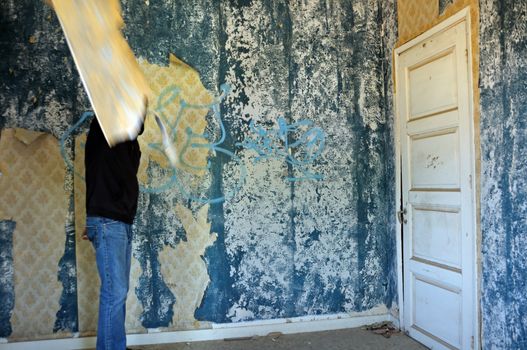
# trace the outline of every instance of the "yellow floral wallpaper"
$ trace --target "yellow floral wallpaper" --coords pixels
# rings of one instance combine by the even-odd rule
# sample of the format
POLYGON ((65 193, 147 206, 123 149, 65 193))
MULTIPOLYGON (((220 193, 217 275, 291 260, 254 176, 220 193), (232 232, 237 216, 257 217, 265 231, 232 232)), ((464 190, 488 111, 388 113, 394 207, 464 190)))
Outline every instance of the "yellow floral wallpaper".
POLYGON ((51 135, 19 129, 3 129, 0 136, 0 161, 2 172, 0 179, 0 220, 10 219, 16 222, 16 228, 13 237, 13 248, 15 303, 11 321, 13 331, 9 339, 16 340, 43 337, 59 337, 64 335, 52 333, 63 285, 58 280, 59 261, 64 253, 65 239, 65 226, 68 210, 68 194, 64 191, 65 167, 59 149, 58 140, 51 135))
MULTIPOLYGON (((161 136, 153 114, 153 110, 161 117, 170 132, 180 160, 177 170, 187 173, 199 183, 207 175, 206 166, 209 150, 205 148, 194 148, 186 147, 191 140, 188 131, 198 134, 204 133, 207 126, 206 115, 210 109, 209 105, 214 102, 214 97, 205 89, 200 80, 198 72, 171 54, 168 67, 164 67, 152 64, 145 60, 139 60, 139 64, 145 75, 151 88, 152 94, 149 98, 149 112, 146 120, 144 133, 139 137, 142 154, 139 175, 140 186, 147 192, 161 183, 166 179, 151 178, 147 170, 152 161, 167 170, 171 167, 162 150, 158 147, 161 143, 161 136)), ((207 221, 209 205, 201 206, 195 213, 179 204, 173 207, 174 215, 182 225, 186 233, 187 241, 182 241, 174 248, 166 246, 160 253, 161 272, 168 286, 176 297, 174 308, 174 318, 169 329, 189 329, 210 327, 209 323, 199 323, 194 318, 194 310, 198 307, 209 280, 206 267, 202 257, 206 248, 215 241, 216 236, 210 233, 210 225, 207 221)), ((89 242, 80 240, 80 234, 84 228, 85 218, 84 147, 86 135, 82 134, 76 139, 75 156, 75 211, 77 239, 76 246, 77 252, 79 327, 80 335, 94 335, 96 331, 99 284, 93 248, 89 242)), ((142 307, 134 292, 141 274, 141 267, 136 259, 132 258, 130 289, 128 296, 126 325, 128 333, 137 333, 146 332, 140 321, 142 307)), ((138 246, 134 244, 132 249, 137 250, 138 246)))

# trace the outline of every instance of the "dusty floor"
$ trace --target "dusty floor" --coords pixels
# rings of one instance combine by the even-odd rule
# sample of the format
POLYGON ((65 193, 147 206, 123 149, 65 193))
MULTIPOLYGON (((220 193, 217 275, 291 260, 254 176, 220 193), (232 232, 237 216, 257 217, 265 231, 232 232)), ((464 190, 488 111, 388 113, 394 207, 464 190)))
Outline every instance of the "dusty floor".
POLYGON ((402 350, 424 350, 426 348, 408 337, 398 332, 390 333, 389 339, 382 335, 376 334, 372 331, 357 328, 353 329, 322 332, 297 334, 291 335, 278 335, 238 340, 228 340, 188 343, 167 344, 163 345, 135 346, 129 347, 134 350, 271 350, 287 350, 383 350, 387 349, 402 350))

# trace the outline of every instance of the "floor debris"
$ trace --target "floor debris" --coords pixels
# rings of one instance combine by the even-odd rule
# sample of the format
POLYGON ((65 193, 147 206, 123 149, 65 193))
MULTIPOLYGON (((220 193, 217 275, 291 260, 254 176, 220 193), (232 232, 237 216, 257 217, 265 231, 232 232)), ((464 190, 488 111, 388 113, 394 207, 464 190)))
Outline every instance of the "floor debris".
POLYGON ((398 329, 390 322, 385 321, 387 322, 374 323, 376 324, 369 325, 364 327, 364 329, 371 331, 376 334, 382 335, 386 338, 390 338, 392 334, 397 333, 399 333, 399 329, 398 329))

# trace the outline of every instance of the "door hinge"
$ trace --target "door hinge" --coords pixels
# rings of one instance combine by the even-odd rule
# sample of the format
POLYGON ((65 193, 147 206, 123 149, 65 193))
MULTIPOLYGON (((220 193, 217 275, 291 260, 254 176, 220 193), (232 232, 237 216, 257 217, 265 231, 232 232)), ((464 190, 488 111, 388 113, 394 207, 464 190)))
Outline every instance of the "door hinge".
POLYGON ((402 210, 397 211, 397 216, 400 224, 406 224, 407 222, 407 220, 405 216, 407 213, 407 212, 406 208, 402 208, 404 209, 402 210))

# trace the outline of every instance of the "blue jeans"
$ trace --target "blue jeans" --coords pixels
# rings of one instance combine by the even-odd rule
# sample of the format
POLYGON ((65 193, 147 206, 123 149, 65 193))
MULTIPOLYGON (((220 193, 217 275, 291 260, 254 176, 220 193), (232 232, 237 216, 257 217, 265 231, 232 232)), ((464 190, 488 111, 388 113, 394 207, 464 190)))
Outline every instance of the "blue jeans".
POLYGON ((95 249, 97 266, 101 283, 99 301, 99 308, 96 350, 126 350, 126 333, 125 328, 126 300, 129 287, 129 281, 131 258, 131 248, 132 234, 131 225, 118 221, 101 217, 87 217, 86 223, 87 235, 95 249))

